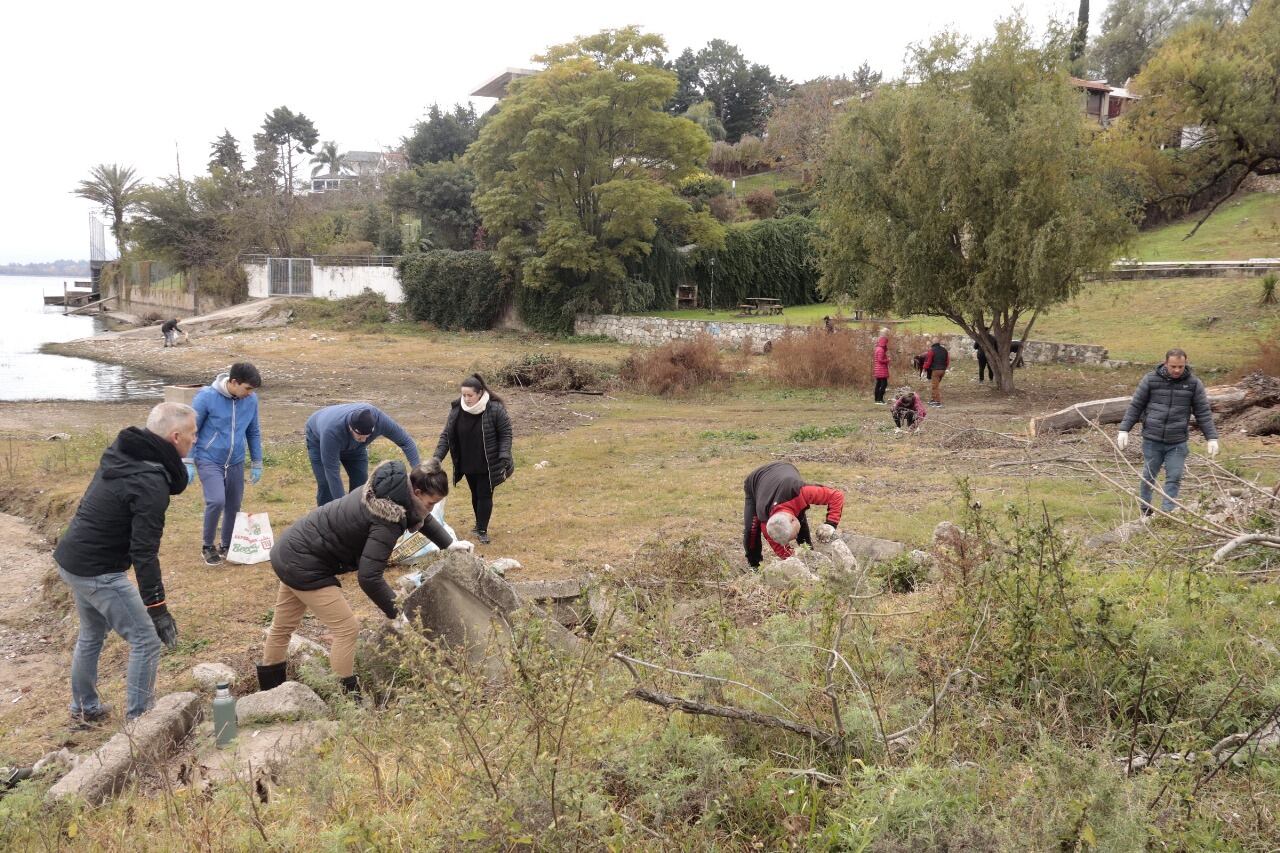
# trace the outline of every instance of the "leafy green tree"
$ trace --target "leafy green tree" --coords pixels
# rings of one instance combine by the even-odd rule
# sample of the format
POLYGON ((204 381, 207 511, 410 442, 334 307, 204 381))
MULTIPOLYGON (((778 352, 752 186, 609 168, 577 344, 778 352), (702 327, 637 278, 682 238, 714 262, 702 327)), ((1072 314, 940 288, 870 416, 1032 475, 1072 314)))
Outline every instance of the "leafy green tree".
POLYGON ((323 143, 318 151, 312 158, 313 167, 311 173, 313 178, 323 169, 327 168, 330 175, 340 174, 343 167, 347 165, 346 155, 339 152, 337 142, 331 140, 323 143))
POLYGON ((724 126, 716 115, 716 108, 713 102, 704 100, 694 103, 683 113, 683 117, 695 122, 706 132, 712 141, 721 141, 725 139, 726 133, 724 126))
POLYGON ((1081 118, 1078 93, 1069 83, 1065 68, 1066 46, 1059 37, 1036 43, 1022 18, 999 22, 993 39, 971 48, 949 34, 916 51, 908 66, 908 81, 878 88, 875 97, 852 104, 831 147, 824 173, 821 255, 824 292, 850 295, 867 310, 946 317, 980 342, 990 359, 1000 389, 1013 389, 1010 348, 1020 321, 1025 341, 1039 313, 1069 298, 1079 289, 1082 274, 1106 266, 1132 229, 1132 206, 1123 202, 1107 165, 1095 153, 1090 129, 1081 118), (994 334, 994 349, 985 337, 994 334))
POLYGON ((874 76, 866 73, 860 82, 843 77, 815 79, 798 85, 787 99, 774 109, 768 124, 769 146, 776 155, 781 156, 787 164, 801 166, 802 182, 807 184, 816 178, 816 169, 823 159, 825 147, 836 119, 848 103, 873 88, 879 77, 878 71, 874 76))
POLYGON ((432 104, 425 121, 417 122, 411 135, 403 140, 406 154, 412 166, 454 159, 462 156, 470 144, 477 138, 479 122, 473 105, 469 103, 465 106, 456 103, 451 113, 444 113, 437 104, 432 104))
POLYGON ((88 179, 80 182, 73 194, 97 204, 112 221, 112 233, 121 254, 125 252, 128 233, 126 217, 139 204, 143 183, 136 177, 134 168, 113 164, 99 164, 92 168, 88 179))
POLYGON ((1194 22, 1170 37, 1140 74, 1134 86, 1145 96, 1131 110, 1116 145, 1127 148, 1129 158, 1145 167, 1147 198, 1183 211, 1193 199, 1209 190, 1217 192, 1191 234, 1251 175, 1280 175, 1280 0, 1257 0, 1246 18, 1217 25, 1209 18, 1194 22), (1189 144, 1167 145, 1175 139, 1189 144))
POLYGON ((1073 64, 1082 59, 1087 45, 1090 5, 1088 0, 1080 0, 1076 25, 1072 35, 1070 46, 1069 59, 1073 64))
POLYGON ((217 169, 221 169, 231 174, 240 175, 244 170, 244 162, 237 141, 230 131, 224 129, 224 134, 218 137, 211 145, 212 152, 208 167, 211 172, 217 169))
POLYGON ((1135 76, 1171 34, 1180 28, 1194 22, 1206 22, 1216 27, 1242 18, 1249 8, 1249 0, 1133 0, 1110 0, 1099 34, 1088 54, 1088 66, 1092 74, 1118 84, 1135 76))
POLYGON ((678 232, 684 242, 720 243, 722 230, 706 212, 697 212, 675 190, 681 179, 697 171, 711 147, 708 137, 694 122, 663 112, 676 89, 676 75, 657 64, 666 49, 661 37, 631 27, 607 31, 550 49, 543 58, 546 70, 515 83, 466 156, 478 179, 476 206, 506 268, 517 273, 521 288, 538 293, 539 316, 525 318, 546 328, 569 329, 576 311, 612 309, 624 302, 631 268, 647 255, 660 228, 678 232))
POLYGON ((387 201, 394 211, 413 214, 419 217, 431 244, 455 250, 472 249, 480 219, 472 203, 476 187, 476 179, 470 168, 458 161, 443 161, 435 163, 427 163, 392 178, 388 184, 387 201))
POLYGON ((280 166, 279 173, 282 179, 286 198, 292 201, 296 179, 294 155, 311 154, 318 140, 318 133, 312 121, 301 113, 295 113, 285 106, 281 106, 266 115, 262 128, 262 138, 278 149, 277 162, 280 166))
POLYGON ((697 56, 691 48, 686 48, 673 63, 668 64, 667 68, 677 75, 677 89, 668 108, 674 115, 686 114, 693 105, 702 99, 697 56))
POLYGON ((141 211, 133 225, 140 244, 152 255, 172 260, 182 269, 187 270, 213 264, 224 257, 229 249, 231 207, 225 201, 213 178, 199 178, 193 181, 168 180, 164 184, 146 189, 142 194, 140 202, 141 211))

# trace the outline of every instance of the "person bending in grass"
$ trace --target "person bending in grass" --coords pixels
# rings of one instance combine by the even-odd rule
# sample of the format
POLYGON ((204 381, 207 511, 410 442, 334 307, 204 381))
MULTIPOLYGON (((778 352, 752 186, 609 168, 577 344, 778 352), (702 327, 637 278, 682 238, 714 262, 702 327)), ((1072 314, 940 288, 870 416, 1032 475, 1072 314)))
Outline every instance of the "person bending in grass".
POLYGON ((816 532, 819 543, 833 540, 842 512, 845 496, 841 490, 804 482, 794 464, 776 460, 751 471, 744 481, 744 548, 747 561, 752 568, 758 568, 762 560, 762 539, 768 542, 775 554, 784 559, 794 554, 790 544, 793 540, 801 544, 813 544, 806 517, 806 511, 811 504, 827 506, 826 520, 816 532))
POLYGON ((895 433, 901 433, 904 426, 911 434, 918 430, 927 416, 927 411, 921 398, 908 384, 900 388, 893 401, 891 413, 895 426, 895 433))

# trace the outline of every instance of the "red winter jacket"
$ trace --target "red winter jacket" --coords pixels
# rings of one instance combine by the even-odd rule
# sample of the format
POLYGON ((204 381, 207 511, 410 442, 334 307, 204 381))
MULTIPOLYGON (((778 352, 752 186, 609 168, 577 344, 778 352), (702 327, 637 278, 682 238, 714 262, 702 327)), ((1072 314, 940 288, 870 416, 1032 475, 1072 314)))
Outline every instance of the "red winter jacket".
MULTIPOLYGON (((820 485, 804 485, 796 497, 788 501, 775 505, 770 516, 780 511, 786 511, 800 519, 810 505, 821 505, 827 507, 826 522, 834 527, 838 525, 842 514, 844 494, 839 490, 820 485)), ((764 530, 765 524, 760 522, 760 532, 764 539, 779 557, 785 559, 793 555, 793 551, 790 547, 774 542, 764 530)))
POLYGON ((888 351, 888 338, 883 336, 878 339, 875 349, 874 358, 874 378, 879 379, 885 379, 889 378, 890 357, 888 351))
POLYGON ((914 411, 918 419, 922 420, 927 417, 927 412, 919 394, 912 393, 910 399, 904 396, 896 397, 891 408, 891 412, 904 411, 909 410, 914 411))

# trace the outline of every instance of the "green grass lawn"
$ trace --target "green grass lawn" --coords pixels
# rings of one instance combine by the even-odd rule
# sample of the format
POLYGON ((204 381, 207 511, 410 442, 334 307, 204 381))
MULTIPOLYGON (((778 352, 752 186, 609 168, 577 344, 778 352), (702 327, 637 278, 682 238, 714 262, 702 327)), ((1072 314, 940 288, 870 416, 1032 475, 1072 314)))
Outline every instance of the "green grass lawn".
POLYGON ((1280 257, 1280 193, 1257 192, 1238 196, 1222 205, 1191 238, 1185 239, 1199 218, 1198 214, 1140 233, 1126 254, 1143 261, 1209 260, 1241 260, 1256 257, 1280 257))
POLYGON ((778 190, 798 185, 800 181, 800 176, 798 170, 790 168, 784 168, 729 180, 736 180, 736 192, 740 197, 754 191, 764 189, 778 190))

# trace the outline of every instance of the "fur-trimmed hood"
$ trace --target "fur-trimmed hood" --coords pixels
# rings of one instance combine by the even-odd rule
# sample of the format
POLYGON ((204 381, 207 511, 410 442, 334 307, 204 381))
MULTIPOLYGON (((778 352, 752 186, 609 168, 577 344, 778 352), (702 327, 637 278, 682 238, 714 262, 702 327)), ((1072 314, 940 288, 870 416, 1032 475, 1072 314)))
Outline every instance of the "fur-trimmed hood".
POLYGON ((398 460, 387 460, 380 463, 373 471, 368 482, 362 488, 362 503, 374 517, 391 523, 404 524, 411 515, 412 503, 409 475, 403 463, 398 460))

